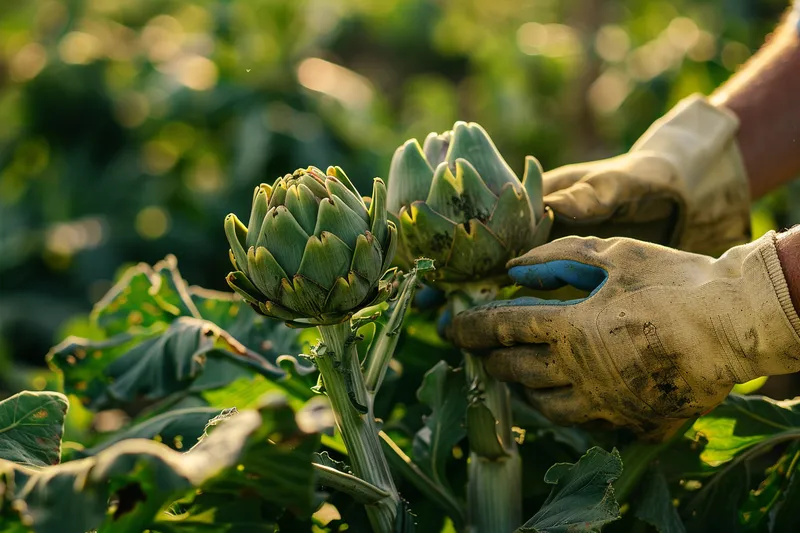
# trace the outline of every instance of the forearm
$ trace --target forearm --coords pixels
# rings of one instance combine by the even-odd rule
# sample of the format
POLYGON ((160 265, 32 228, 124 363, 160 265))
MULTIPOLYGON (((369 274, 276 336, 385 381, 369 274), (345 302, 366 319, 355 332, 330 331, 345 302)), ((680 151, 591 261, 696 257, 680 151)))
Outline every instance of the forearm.
POLYGON ((737 134, 737 143, 742 154, 750 183, 751 197, 755 199, 800 175, 800 38, 797 31, 797 14, 791 14, 776 30, 767 43, 737 74, 717 90, 711 97, 712 104, 724 107, 734 112, 740 120, 740 127, 737 134))
POLYGON ((779 234, 776 244, 776 249, 787 284, 794 307, 800 314, 800 225, 789 231, 779 234))

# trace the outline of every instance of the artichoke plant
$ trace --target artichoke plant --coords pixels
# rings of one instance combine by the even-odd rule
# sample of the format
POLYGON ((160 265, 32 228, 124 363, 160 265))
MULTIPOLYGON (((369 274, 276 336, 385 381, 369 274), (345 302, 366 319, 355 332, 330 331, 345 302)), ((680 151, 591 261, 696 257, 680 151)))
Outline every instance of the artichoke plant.
POLYGON ((454 129, 441 134, 429 133, 422 147, 416 139, 409 140, 396 151, 391 163, 388 185, 388 209, 399 220, 401 239, 401 259, 406 262, 422 255, 436 260, 436 276, 446 282, 463 282, 504 276, 507 261, 545 241, 552 223, 552 213, 543 206, 541 166, 531 155, 526 158, 525 172, 521 182, 500 154, 484 129, 478 123, 455 122, 454 129))
MULTIPOLYGON (((452 130, 441 134, 430 133, 421 147, 416 139, 409 140, 395 152, 390 166, 387 207, 399 221, 401 261, 405 263, 421 255, 435 260, 435 279, 445 290, 451 317, 469 307, 491 301, 507 280, 505 263, 547 240, 553 220, 552 212, 544 207, 542 195, 542 169, 535 157, 527 156, 522 182, 512 171, 482 127, 475 123, 456 122, 452 130)), ((480 392, 470 399, 466 419, 470 443, 468 499, 470 529, 474 531, 514 531, 521 521, 521 458, 513 437, 510 393, 508 387, 485 372, 479 357, 464 352, 466 379, 480 392)))
POLYGON ((329 167, 325 173, 313 166, 278 178, 273 185, 262 184, 255 189, 249 222, 246 227, 233 213, 225 218, 225 232, 230 245, 230 256, 235 270, 227 276, 228 284, 261 314, 296 324, 320 325, 341 323, 361 308, 378 303, 387 297, 390 288, 384 277, 392 261, 397 243, 397 231, 393 222, 386 220, 386 188, 382 180, 376 177, 369 208, 340 167, 329 167))

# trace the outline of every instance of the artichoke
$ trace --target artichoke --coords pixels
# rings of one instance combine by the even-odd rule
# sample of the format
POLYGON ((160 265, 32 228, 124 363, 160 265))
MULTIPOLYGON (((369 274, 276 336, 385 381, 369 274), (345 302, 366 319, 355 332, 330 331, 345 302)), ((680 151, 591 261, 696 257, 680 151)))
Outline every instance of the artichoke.
POLYGON ((225 218, 225 232, 230 245, 230 257, 235 270, 227 276, 228 284, 261 314, 300 325, 323 325, 343 322, 361 308, 378 303, 387 297, 390 289, 388 270, 397 245, 396 224, 387 220, 385 184, 377 177, 375 181, 369 208, 340 167, 328 167, 326 174, 314 166, 277 179, 272 186, 262 184, 255 189, 249 223, 247 227, 232 213, 225 218))
POLYGON ((544 206, 542 198, 542 169, 535 157, 527 156, 522 183, 502 157, 484 129, 476 123, 456 122, 452 130, 441 134, 429 133, 422 148, 416 139, 409 140, 395 152, 389 172, 387 205, 391 214, 399 220, 401 261, 407 262, 420 255, 436 260, 436 277, 443 281, 456 283, 504 276, 507 261, 546 241, 552 222, 552 212, 544 206))

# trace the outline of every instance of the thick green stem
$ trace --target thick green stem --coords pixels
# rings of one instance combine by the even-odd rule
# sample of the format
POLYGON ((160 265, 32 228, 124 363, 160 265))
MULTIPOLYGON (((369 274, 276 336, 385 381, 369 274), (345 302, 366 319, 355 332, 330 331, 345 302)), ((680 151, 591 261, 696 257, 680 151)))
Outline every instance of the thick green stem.
POLYGON ((356 476, 388 493, 389 497, 365 506, 373 531, 380 533, 394 531, 396 513, 400 498, 395 486, 381 446, 377 428, 372 411, 372 402, 368 395, 349 323, 318 327, 325 347, 315 358, 327 394, 330 400, 337 425, 345 444, 353 471, 356 476))
POLYGON ((407 311, 413 299, 417 283, 417 271, 415 267, 405 278, 402 282, 399 291, 399 295, 386 324, 377 330, 368 354, 365 365, 365 384, 368 391, 372 394, 376 394, 382 383, 399 339, 404 318, 407 311))
MULTIPOLYGON (((510 390, 506 385, 487 374, 484 370, 481 359, 464 351, 466 377, 469 383, 476 383, 483 392, 484 401, 497 422, 496 426, 475 429, 481 432, 496 432, 507 456, 496 458, 483 457, 471 450, 468 474, 468 493, 469 531, 476 533, 490 532, 511 533, 522 523, 522 466, 517 445, 513 438, 510 390)), ((452 316, 470 307, 492 300, 496 294, 496 287, 490 286, 460 287, 458 293, 451 294, 452 316)))

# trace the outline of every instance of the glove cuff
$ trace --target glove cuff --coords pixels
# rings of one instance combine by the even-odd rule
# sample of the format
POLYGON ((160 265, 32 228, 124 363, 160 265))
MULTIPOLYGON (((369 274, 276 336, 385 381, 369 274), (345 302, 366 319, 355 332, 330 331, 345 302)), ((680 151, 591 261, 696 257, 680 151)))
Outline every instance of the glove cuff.
POLYGON ((800 319, 792 301, 790 292, 783 268, 778 255, 776 246, 777 236, 776 232, 770 231, 765 237, 769 239, 769 245, 761 248, 761 254, 764 261, 777 298, 787 320, 792 327, 799 341, 800 339, 800 319))
POLYGON ((685 250, 715 255, 733 246, 750 241, 750 205, 749 186, 743 161, 735 141, 735 135, 739 125, 738 119, 733 113, 710 104, 701 95, 693 95, 679 102, 670 112, 654 123, 634 145, 630 152, 654 152, 667 159, 676 168, 677 182, 672 184, 684 201, 673 235, 671 245, 685 250))
POLYGON ((748 380, 763 375, 779 375, 800 371, 800 318, 792 303, 787 282, 776 249, 776 232, 770 231, 764 236, 750 244, 730 250, 745 249, 749 250, 742 264, 741 288, 747 295, 752 308, 741 312, 751 315, 751 330, 740 332, 743 355, 751 361, 754 375, 748 376, 748 380), (744 349, 747 344, 752 347, 744 349))

